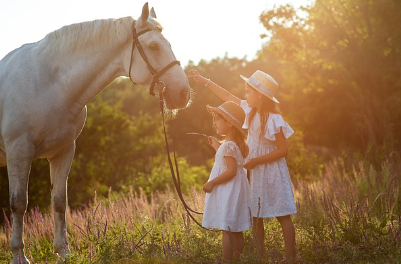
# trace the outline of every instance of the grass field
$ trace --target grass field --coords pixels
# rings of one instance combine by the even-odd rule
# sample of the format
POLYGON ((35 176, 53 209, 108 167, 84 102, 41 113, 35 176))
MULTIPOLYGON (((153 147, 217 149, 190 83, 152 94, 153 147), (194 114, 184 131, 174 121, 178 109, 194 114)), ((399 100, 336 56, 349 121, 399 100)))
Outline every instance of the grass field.
MULTIPOLYGON (((343 160, 337 159, 327 164, 322 174, 314 182, 294 181, 295 196, 298 212, 293 218, 295 226, 298 251, 298 263, 401 263, 401 230, 400 197, 401 167, 399 157, 388 157, 379 170, 362 161, 351 166, 346 165, 343 160)), ((115 194, 111 192, 107 198, 94 198, 93 202, 80 210, 67 212, 68 223, 67 232, 72 255, 66 263, 154 263, 158 264, 185 263, 221 263, 221 232, 209 232, 198 227, 188 218, 174 191, 170 190, 164 193, 155 193, 149 198, 141 193, 115 194)), ((53 253, 52 244, 53 231, 51 214, 41 213, 38 207, 26 215, 25 240, 26 254, 32 263, 55 263, 57 256, 53 253)), ((266 253, 263 260, 258 260, 254 251, 252 235, 250 231, 245 233, 246 247, 240 263, 278 263, 283 260, 284 248, 281 230, 276 219, 265 220, 266 227, 266 253)), ((12 259, 8 246, 11 229, 8 222, 0 230, 0 263, 10 263, 12 259)), ((204 194, 195 190, 186 199, 195 209, 203 209, 204 194)))

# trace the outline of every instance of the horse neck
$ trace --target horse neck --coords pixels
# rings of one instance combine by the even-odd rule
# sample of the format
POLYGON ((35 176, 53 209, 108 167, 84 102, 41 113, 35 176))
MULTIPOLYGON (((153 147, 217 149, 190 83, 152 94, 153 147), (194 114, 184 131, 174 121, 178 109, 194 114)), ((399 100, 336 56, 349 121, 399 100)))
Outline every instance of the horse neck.
POLYGON ((100 20, 91 22, 87 22, 62 28, 58 32, 54 32, 53 36, 49 34, 45 39, 47 43, 44 43, 47 49, 47 61, 55 64, 54 67, 58 68, 57 84, 58 90, 58 97, 64 98, 66 106, 71 108, 71 104, 79 111, 111 82, 117 77, 125 74, 124 63, 131 45, 131 30, 132 18, 125 18, 116 20, 100 20))

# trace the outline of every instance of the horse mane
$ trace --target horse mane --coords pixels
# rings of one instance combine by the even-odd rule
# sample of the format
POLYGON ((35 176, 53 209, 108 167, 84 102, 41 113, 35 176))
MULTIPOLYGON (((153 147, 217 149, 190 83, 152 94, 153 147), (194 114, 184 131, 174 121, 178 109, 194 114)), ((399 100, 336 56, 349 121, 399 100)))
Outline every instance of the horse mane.
POLYGON ((74 51, 86 49, 95 46, 100 46, 98 45, 106 46, 119 40, 123 39, 127 39, 127 31, 131 31, 131 25, 133 21, 133 17, 124 17, 126 18, 115 19, 93 20, 95 21, 84 22, 65 26, 46 35, 38 45, 39 50, 50 54, 62 52, 73 53, 74 51))

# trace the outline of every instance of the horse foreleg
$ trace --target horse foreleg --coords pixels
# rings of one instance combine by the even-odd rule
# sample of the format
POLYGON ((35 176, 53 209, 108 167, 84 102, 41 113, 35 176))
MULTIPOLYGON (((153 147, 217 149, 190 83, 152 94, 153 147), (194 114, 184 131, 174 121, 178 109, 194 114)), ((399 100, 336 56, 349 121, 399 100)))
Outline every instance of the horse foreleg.
POLYGON ((32 159, 33 155, 32 151, 26 149, 26 143, 24 147, 18 146, 13 146, 7 150, 7 167, 9 182, 10 208, 11 210, 13 226, 12 235, 10 243, 10 248, 13 254, 13 264, 25 264, 30 263, 25 255, 23 238, 24 224, 24 216, 27 208, 28 198, 28 182, 32 159))
POLYGON ((50 170, 52 189, 52 207, 54 215, 54 251, 59 254, 62 259, 66 258, 70 252, 66 235, 67 232, 66 227, 66 217, 67 195, 67 180, 75 150, 75 141, 71 146, 61 151, 55 156, 48 159, 50 164, 50 170))

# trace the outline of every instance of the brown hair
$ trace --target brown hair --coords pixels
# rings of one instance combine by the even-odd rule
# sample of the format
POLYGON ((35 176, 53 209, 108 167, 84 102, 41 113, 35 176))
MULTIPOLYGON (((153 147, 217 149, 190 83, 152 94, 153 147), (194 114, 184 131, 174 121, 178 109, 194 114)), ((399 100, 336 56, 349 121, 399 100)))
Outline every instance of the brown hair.
MULTIPOLYGON (((259 100, 262 100, 260 112, 261 134, 262 136, 265 132, 265 128, 269 113, 277 114, 281 114, 281 111, 278 104, 274 102, 274 101, 263 95, 261 99, 259 100)), ((255 116, 257 111, 257 107, 253 107, 249 115, 248 122, 248 128, 249 128, 252 121, 255 116)), ((247 84, 249 87, 255 90, 254 88, 247 84)), ((257 90, 256 91, 259 93, 257 90)))
POLYGON ((243 157, 244 158, 246 158, 249 152, 249 149, 246 141, 246 137, 239 131, 236 128, 235 130, 234 137, 233 141, 236 143, 240 150, 243 157))
MULTIPOLYGON (((244 159, 245 158, 246 158, 249 152, 249 149, 246 140, 246 136, 239 131, 235 126, 232 126, 233 136, 233 140, 239 148, 244 159)), ((214 113, 214 118, 217 117, 221 118, 225 120, 228 122, 223 116, 217 113, 214 113)))

